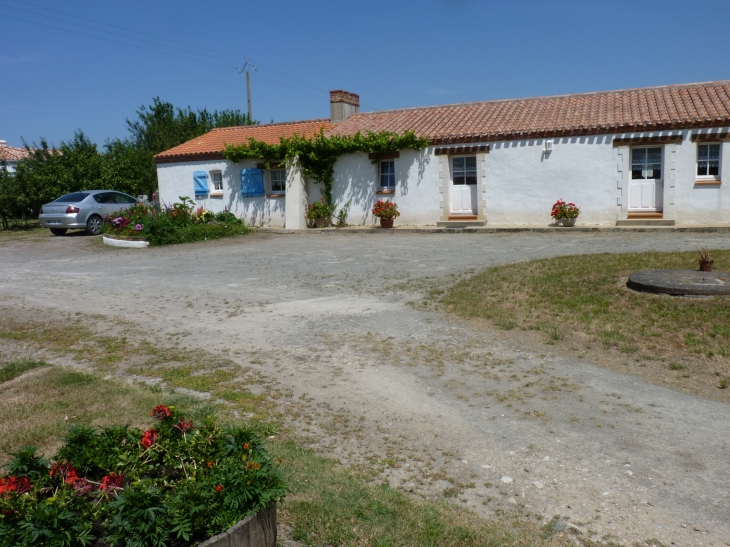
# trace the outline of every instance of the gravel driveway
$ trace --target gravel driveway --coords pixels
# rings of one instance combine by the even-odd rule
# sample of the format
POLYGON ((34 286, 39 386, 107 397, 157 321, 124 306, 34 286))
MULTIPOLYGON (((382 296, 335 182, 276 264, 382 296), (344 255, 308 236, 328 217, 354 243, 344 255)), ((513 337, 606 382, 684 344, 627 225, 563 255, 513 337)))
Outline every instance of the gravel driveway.
POLYGON ((40 310, 49 317, 79 313, 121 317, 149 331, 158 341, 178 340, 183 346, 222 353, 275 379, 295 396, 287 404, 307 409, 306 415, 293 417, 291 423, 322 437, 318 448, 350 464, 368 462, 393 484, 428 498, 447 496, 486 516, 517 511, 547 520, 557 515, 589 536, 630 543, 655 538, 667 545, 723 545, 730 540, 730 414, 726 405, 658 387, 579 359, 566 357, 468 324, 418 305, 427 290, 487 266, 534 258, 585 253, 730 247, 730 233, 573 233, 449 234, 329 234, 257 235, 221 241, 142 250, 109 248, 90 237, 54 237, 0 243, 0 296, 6 305, 40 310))

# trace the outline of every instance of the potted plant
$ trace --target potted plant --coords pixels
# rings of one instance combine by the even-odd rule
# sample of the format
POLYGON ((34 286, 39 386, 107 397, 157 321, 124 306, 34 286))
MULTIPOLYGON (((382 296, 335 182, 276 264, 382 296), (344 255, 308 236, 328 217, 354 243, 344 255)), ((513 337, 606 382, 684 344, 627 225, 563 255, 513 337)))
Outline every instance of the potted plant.
POLYGON ((714 260, 710 256, 709 249, 698 249, 699 253, 699 271, 707 272, 711 272, 713 268, 714 260))
POLYGON ((306 218, 314 221, 315 227, 320 228, 325 227, 328 223, 332 215, 332 208, 325 202, 323 198, 321 200, 309 205, 306 214, 306 218))
POLYGON ((558 199, 552 207, 551 216, 555 221, 566 227, 571 227, 575 225, 577 217, 580 213, 580 209, 573 203, 567 203, 562 199, 558 199))
POLYGON ((372 210, 373 215, 380 218, 380 223, 382 228, 392 228, 396 217, 400 216, 400 214, 395 203, 389 200, 384 201, 379 199, 372 210))

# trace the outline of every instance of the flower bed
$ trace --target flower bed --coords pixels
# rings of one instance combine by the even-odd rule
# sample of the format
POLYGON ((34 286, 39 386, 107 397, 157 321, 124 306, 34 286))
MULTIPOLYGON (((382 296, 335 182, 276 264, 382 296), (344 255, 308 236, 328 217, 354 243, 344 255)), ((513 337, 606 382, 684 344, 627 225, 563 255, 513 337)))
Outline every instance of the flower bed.
POLYGON ((285 488, 277 469, 261 445, 260 439, 250 430, 231 427, 221 428, 208 418, 199 428, 178 414, 173 407, 156 406, 150 414, 159 420, 158 426, 144 431, 126 427, 105 428, 99 431, 83 426, 71 427, 62 447, 51 462, 37 456, 32 446, 17 452, 8 466, 8 474, 0 479, 0 547, 52 546, 57 547, 88 546, 120 546, 181 547, 194 545, 228 529, 246 516, 264 509, 284 496, 285 488))
POLYGON ((111 236, 139 237, 147 241, 152 245, 162 245, 219 238, 248 232, 249 230, 240 219, 228 211, 214 213, 201 207, 195 209, 193 201, 187 197, 181 197, 181 202, 168 206, 154 206, 142 204, 136 204, 129 208, 106 216, 102 230, 104 234, 111 236))

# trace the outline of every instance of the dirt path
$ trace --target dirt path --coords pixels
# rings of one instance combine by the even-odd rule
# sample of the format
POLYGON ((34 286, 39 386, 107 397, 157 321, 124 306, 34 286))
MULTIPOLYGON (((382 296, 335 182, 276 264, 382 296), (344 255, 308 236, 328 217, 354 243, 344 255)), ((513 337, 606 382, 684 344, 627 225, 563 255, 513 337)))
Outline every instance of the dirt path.
POLYGON ((375 468, 393 483, 425 497, 451 497, 485 515, 522 510, 548 520, 557 514, 590 536, 630 543, 656 538, 666 545, 720 545, 730 541, 730 423, 727 405, 647 384, 639 379, 489 332, 472 330, 468 325, 435 311, 421 311, 424 292, 480 268, 522 259, 581 253, 651 250, 690 250, 697 246, 730 249, 730 234, 583 233, 547 234, 518 233, 501 235, 332 234, 262 235, 226 241, 141 251, 105 248, 97 238, 48 238, 0 244, 0 296, 4 305, 38 310, 41 317, 100 314, 105 320, 120 317, 148 331, 157 341, 222 353, 277 380, 294 396, 284 403, 296 428, 321 440, 318 447, 350 464, 375 468))

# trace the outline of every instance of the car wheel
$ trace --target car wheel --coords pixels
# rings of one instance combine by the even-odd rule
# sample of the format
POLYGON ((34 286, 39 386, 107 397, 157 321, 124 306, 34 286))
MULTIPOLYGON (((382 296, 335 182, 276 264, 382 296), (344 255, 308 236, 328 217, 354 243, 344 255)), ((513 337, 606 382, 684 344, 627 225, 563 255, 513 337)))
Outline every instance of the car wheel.
POLYGON ((90 235, 100 235, 103 222, 100 216, 92 216, 87 222, 86 233, 90 235))
POLYGON ((64 236, 67 231, 67 229, 59 228, 50 228, 51 233, 56 236, 64 236))

